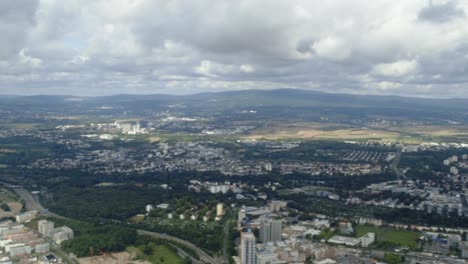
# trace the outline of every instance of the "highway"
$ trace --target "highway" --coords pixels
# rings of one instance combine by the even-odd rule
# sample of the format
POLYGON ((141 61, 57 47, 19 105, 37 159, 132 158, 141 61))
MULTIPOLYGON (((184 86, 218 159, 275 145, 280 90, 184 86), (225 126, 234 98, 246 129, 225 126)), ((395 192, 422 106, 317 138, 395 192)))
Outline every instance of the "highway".
POLYGON ((406 176, 399 170, 398 165, 399 162, 401 157, 401 149, 399 149, 395 155, 395 157, 391 165, 391 168, 395 173, 398 178, 398 179, 402 180, 406 179, 406 176))
POLYGON ((164 239, 166 240, 173 241, 177 243, 181 244, 195 251, 203 263, 208 263, 213 264, 220 263, 220 261, 219 260, 212 257, 192 243, 188 241, 175 237, 164 234, 162 234, 145 230, 137 230, 138 235, 147 235, 156 238, 164 239))
MULTIPOLYGON (((65 219, 71 219, 66 217, 56 214, 45 209, 37 198, 28 191, 22 187, 3 182, 0 181, 0 184, 4 185, 5 187, 14 191, 25 203, 26 210, 35 211, 44 216, 65 219)), ((175 237, 167 235, 149 231, 143 230, 137 230, 138 235, 148 235, 156 238, 167 239, 165 240, 176 242, 185 246, 191 249, 197 253, 203 263, 207 263, 212 264, 221 263, 219 259, 216 259, 212 257, 203 250, 198 247, 192 243, 188 241, 175 237)), ((180 249, 178 250, 184 251, 180 249)), ((173 246, 177 247, 176 245, 173 246)))
POLYGON ((49 217, 52 217, 64 219, 69 219, 67 218, 54 213, 50 212, 44 208, 37 198, 28 191, 22 187, 20 186, 14 185, 4 182, 0 182, 0 184, 4 185, 7 188, 12 190, 13 191, 25 202, 25 206, 26 210, 32 211, 36 211, 42 215, 49 217))

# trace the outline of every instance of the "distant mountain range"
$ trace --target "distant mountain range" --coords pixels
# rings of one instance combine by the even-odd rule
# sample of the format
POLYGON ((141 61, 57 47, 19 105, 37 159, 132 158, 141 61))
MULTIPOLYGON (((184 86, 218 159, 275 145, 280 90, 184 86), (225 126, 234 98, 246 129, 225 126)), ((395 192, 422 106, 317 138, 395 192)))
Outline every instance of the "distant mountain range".
POLYGON ((330 104, 349 104, 357 106, 366 106, 411 107, 435 106, 452 109, 468 109, 468 99, 438 99, 373 95, 362 95, 335 93, 329 93, 314 91, 295 89, 278 89, 274 90, 248 90, 202 93, 186 95, 150 94, 144 95, 126 94, 122 94, 107 96, 87 97, 59 95, 44 95, 26 96, 6 95, 0 96, 0 100, 11 100, 27 102, 40 101, 59 101, 69 99, 66 101, 82 101, 80 100, 70 100, 71 98, 99 102, 106 102, 151 101, 177 101, 184 102, 213 100, 229 100, 241 104, 245 104, 246 99, 248 103, 261 104, 277 104, 294 106, 294 103, 302 105, 311 105, 315 103, 330 104), (236 102, 237 99, 244 102, 236 102))
POLYGON ((160 109, 171 105, 180 104, 198 109, 214 110, 236 108, 258 108, 281 109, 290 108, 321 112, 325 109, 332 112, 347 114, 351 111, 361 114, 406 115, 410 115, 455 119, 468 119, 468 99, 437 99, 415 98, 392 96, 362 95, 329 93, 292 89, 278 89, 276 90, 247 90, 210 93, 203 93, 181 96, 160 94, 140 95, 125 94, 109 96, 89 97, 43 95, 39 96, 0 96, 0 105, 21 105, 25 107, 29 105, 39 106, 72 107, 90 107, 102 105, 115 106, 128 109, 160 109))

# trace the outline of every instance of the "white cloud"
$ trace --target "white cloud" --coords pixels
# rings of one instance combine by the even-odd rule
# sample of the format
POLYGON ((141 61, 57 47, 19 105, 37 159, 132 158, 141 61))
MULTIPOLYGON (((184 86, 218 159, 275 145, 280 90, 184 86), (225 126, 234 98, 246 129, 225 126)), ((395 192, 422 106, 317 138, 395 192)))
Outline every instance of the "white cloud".
POLYGON ((374 74, 383 76, 392 77, 400 77, 415 73, 417 71, 418 65, 417 61, 413 60, 400 60, 400 61, 389 63, 378 64, 374 66, 373 71, 374 74))
POLYGON ((254 67, 252 65, 246 64, 242 64, 240 67, 240 69, 241 71, 246 73, 250 73, 254 72, 254 67))
POLYGON ((402 86, 400 83, 391 82, 387 81, 380 81, 382 82, 378 82, 377 85, 380 89, 385 90, 398 88, 402 86))
POLYGON ((351 55, 351 50, 350 43, 341 38, 333 37, 326 37, 313 44, 313 48, 316 53, 321 57, 330 60, 335 61, 339 61, 347 59, 351 55))

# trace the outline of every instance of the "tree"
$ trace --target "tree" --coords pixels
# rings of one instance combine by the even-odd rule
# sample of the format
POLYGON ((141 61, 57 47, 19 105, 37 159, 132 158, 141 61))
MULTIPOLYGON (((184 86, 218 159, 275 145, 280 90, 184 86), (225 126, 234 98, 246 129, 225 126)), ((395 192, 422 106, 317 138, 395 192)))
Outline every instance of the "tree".
POLYGON ((144 254, 149 256, 153 254, 154 252, 154 250, 151 244, 148 244, 143 247, 143 252, 144 254))

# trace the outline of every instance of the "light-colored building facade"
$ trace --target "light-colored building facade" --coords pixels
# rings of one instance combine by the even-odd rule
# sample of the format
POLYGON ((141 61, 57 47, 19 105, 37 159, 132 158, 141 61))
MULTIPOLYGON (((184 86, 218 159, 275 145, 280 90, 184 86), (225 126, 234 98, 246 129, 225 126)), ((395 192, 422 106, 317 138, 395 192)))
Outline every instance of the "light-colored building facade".
POLYGON ((64 241, 68 240, 73 239, 74 235, 74 233, 72 229, 66 226, 61 226, 63 227, 55 228, 54 230, 53 239, 55 243, 60 244, 64 241))
POLYGON ((223 209, 224 211, 223 207, 223 203, 218 203, 216 209, 216 216, 222 216, 223 214, 223 209))
POLYGON ((282 224, 281 220, 268 220, 270 221, 265 221, 261 222, 260 227, 259 234, 260 242, 264 243, 280 241, 281 240, 282 228, 282 224))
POLYGON ((54 232, 54 222, 46 220, 39 220, 38 223, 38 231, 48 237, 52 237, 52 236, 54 232))
POLYGON ((24 223, 32 220, 36 218, 37 212, 35 211, 29 211, 27 212, 21 213, 17 215, 16 216, 16 221, 19 223, 24 223))
POLYGON ((11 247, 9 251, 10 255, 10 257, 12 257, 24 255, 30 255, 32 250, 33 249, 29 246, 27 245, 23 245, 21 246, 11 247))
POLYGON ((373 243, 375 242, 375 233, 368 233, 366 234, 360 238, 361 240, 361 246, 363 247, 367 247, 373 243))
POLYGON ((48 243, 42 243, 44 244, 40 244, 36 245, 34 249, 36 254, 42 254, 46 253, 50 251, 50 244, 48 243))
POLYGON ((240 263, 243 264, 256 264, 256 239, 254 235, 252 233, 248 232, 244 232, 242 233, 241 234, 241 238, 240 259, 240 263))

